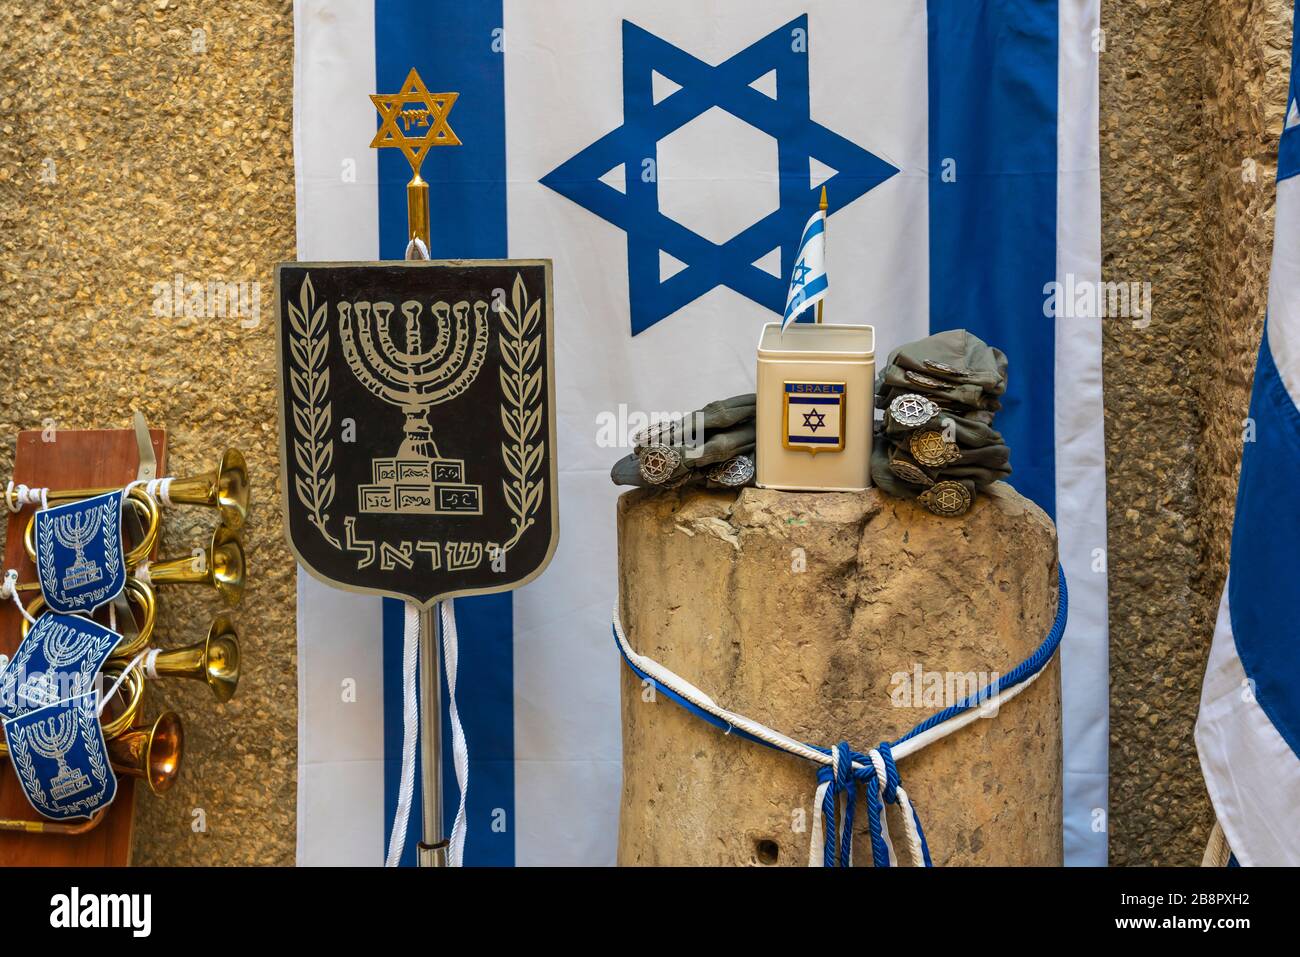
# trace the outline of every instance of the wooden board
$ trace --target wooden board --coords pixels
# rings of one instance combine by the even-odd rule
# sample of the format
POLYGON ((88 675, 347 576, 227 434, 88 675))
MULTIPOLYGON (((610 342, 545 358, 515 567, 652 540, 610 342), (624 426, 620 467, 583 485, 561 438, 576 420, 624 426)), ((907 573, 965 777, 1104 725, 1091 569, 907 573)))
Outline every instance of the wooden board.
MULTIPOLYGON (((25 431, 18 433, 13 480, 34 487, 66 488, 122 486, 136 478, 139 459, 133 430, 59 431, 52 442, 44 441, 41 431, 25 431)), ((124 866, 130 864, 134 803, 134 780, 119 775, 117 795, 104 820, 90 832, 72 836, 0 831, 0 866, 124 866)), ((36 581, 36 573, 24 550, 23 534, 32 509, 8 517, 4 569, 18 569, 20 582, 36 581)), ((0 761, 0 818, 40 819, 28 802, 8 760, 0 761)), ((21 639, 21 616, 10 600, 0 606, 0 651, 12 656, 21 639)), ((160 476, 165 475, 165 431, 150 430, 160 476)), ((32 593, 23 593, 28 602, 32 593)))

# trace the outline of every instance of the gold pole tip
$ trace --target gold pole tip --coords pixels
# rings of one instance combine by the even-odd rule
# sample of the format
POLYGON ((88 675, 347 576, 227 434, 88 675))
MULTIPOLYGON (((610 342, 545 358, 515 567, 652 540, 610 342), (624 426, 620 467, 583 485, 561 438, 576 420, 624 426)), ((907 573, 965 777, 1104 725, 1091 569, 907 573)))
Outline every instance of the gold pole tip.
POLYGON ((828 209, 827 192, 825 185, 823 185, 821 189, 819 209, 824 210, 828 209))

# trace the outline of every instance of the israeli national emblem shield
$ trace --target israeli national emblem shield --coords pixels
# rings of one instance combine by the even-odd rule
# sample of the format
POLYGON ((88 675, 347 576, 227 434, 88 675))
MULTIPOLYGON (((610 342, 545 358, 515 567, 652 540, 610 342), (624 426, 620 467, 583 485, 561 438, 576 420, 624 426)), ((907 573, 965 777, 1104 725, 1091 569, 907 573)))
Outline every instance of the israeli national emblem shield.
POLYGON ((36 568, 43 596, 49 609, 59 613, 91 612, 117 597, 126 583, 126 570, 121 529, 121 518, 124 490, 117 491, 41 510, 35 514, 35 538, 36 568))
POLYGON ((28 800, 36 811, 44 817, 59 820, 91 816, 112 801, 116 791, 116 777, 110 765, 96 706, 97 692, 93 691, 4 720, 3 725, 12 763, 28 800))
POLYGON ((7 718, 16 717, 31 710, 54 704, 92 689, 96 675, 122 636, 90 619, 79 616, 47 613, 37 619, 0 675, 0 714, 7 718))
POLYGON ((788 381, 783 383, 784 393, 784 421, 783 444, 785 448, 812 452, 841 451, 845 444, 845 402, 846 382, 796 382, 788 381))
POLYGON ((424 606, 441 598, 506 591, 536 577, 549 562, 559 537, 556 485, 551 263, 539 260, 281 264, 276 272, 281 397, 281 453, 287 537, 298 559, 316 577, 349 589, 400 597, 424 606))

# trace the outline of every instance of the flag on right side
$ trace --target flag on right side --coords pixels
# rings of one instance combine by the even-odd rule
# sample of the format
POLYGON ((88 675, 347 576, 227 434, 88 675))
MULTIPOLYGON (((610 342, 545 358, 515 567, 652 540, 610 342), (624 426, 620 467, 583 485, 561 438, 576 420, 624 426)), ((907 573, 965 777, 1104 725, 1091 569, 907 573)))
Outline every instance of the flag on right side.
POLYGON ((1292 79, 1279 152, 1274 246, 1267 317, 1258 357, 1247 423, 1233 530, 1229 576, 1225 585, 1204 680, 1196 737, 1202 770, 1216 815, 1235 861, 1243 866, 1300 865, 1300 630, 1296 614, 1297 573, 1300 569, 1300 495, 1295 486, 1300 467, 1300 179, 1300 122, 1296 85, 1297 52, 1293 37, 1292 79))

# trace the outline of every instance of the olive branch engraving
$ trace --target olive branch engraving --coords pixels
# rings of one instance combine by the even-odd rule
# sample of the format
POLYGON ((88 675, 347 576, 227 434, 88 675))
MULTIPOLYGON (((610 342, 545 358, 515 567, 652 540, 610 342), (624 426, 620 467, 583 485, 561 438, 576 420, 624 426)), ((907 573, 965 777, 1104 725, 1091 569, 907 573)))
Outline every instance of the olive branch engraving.
POLYGON ((544 453, 544 441, 536 441, 543 420, 541 401, 543 378, 540 329, 541 300, 529 303, 521 272, 517 273, 512 287, 511 306, 500 304, 499 310, 505 332, 499 335, 503 364, 499 374, 502 391, 501 418, 509 441, 501 443, 503 462, 511 479, 501 482, 515 532, 501 547, 501 553, 508 552, 533 524, 543 495, 544 481, 539 475, 544 453))
POLYGON ((287 303, 291 332, 289 342, 291 355, 290 384, 294 400, 291 412, 296 435, 293 443, 295 459, 299 472, 294 481, 296 494, 308 513, 308 520, 334 548, 342 550, 339 540, 327 530, 328 511, 335 494, 335 477, 332 473, 334 442, 329 436, 332 414, 332 402, 320 402, 329 390, 329 369, 324 365, 329 342, 326 302, 316 307, 314 289, 308 273, 301 286, 299 304, 287 303))
POLYGON ((37 530, 37 541, 41 581, 50 583, 51 588, 62 598, 62 592, 56 575, 54 561, 54 551, 52 539, 52 522, 47 521, 38 523, 37 530))
POLYGON ((15 729, 8 734, 11 756, 23 780, 26 793, 31 796, 33 802, 43 807, 48 807, 48 802, 35 770, 32 758, 29 752, 25 729, 15 729))
MULTIPOLYGON (((90 696, 81 702, 78 717, 84 739, 86 751, 92 774, 102 785, 106 785, 108 776, 108 767, 99 745, 100 731, 98 725, 97 709, 93 706, 94 696, 90 696)), ((84 800, 78 804, 86 803, 84 800)))

